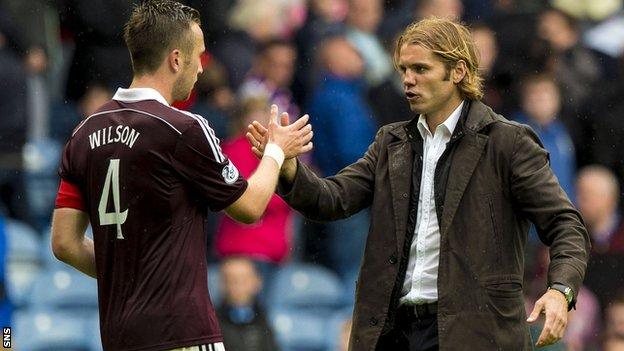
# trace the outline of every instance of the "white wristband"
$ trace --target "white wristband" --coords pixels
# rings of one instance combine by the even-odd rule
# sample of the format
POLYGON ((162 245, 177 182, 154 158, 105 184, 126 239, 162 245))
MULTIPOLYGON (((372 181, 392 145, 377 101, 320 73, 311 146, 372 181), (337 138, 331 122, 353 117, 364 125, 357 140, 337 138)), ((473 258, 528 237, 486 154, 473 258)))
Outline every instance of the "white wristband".
POLYGON ((264 152, 263 157, 265 156, 269 157, 273 159, 277 162, 279 168, 281 169, 281 167, 284 161, 285 157, 285 155, 282 149, 276 144, 272 143, 268 143, 265 148, 264 152))

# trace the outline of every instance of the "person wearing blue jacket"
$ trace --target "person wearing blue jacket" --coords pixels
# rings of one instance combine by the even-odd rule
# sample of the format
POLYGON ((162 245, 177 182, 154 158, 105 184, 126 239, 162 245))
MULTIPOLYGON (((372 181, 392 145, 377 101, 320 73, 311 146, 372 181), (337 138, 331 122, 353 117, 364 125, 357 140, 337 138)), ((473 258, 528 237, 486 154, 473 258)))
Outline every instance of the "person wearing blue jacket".
MULTIPOLYGON (((323 175, 333 175, 346 166, 354 162, 363 155, 374 138, 377 127, 371 108, 367 105, 363 78, 364 62, 358 51, 342 36, 334 36, 326 39, 320 46, 319 57, 324 73, 308 104, 308 109, 312 123, 315 127, 313 159, 314 163, 323 175)), ((345 281, 351 282, 357 273, 364 247, 368 230, 369 214, 366 210, 348 219, 326 224, 329 243, 329 258, 332 268, 337 271, 345 281)))

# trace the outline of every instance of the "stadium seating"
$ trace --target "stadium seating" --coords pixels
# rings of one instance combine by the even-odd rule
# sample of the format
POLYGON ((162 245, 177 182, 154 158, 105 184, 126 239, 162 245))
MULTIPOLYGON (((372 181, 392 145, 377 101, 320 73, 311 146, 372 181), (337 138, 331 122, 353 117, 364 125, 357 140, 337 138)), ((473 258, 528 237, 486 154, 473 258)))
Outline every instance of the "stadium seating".
POLYGON ((96 280, 85 275, 70 267, 55 267, 42 273, 41 277, 37 280, 32 289, 31 302, 34 307, 63 309, 81 316, 91 315, 98 307, 96 280))
POLYGON ((7 279, 6 286, 8 295, 11 300, 16 306, 20 307, 25 304, 32 285, 39 274, 41 270, 40 245, 40 239, 38 234, 28 225, 19 221, 10 219, 6 219, 5 224, 7 239, 7 279))
POLYGON ((26 171, 24 175, 26 187, 25 195, 29 205, 29 215, 34 226, 41 230, 49 223, 50 217, 54 204, 59 182, 57 172, 57 168, 59 164, 62 147, 60 143, 54 140, 46 138, 28 142, 24 147, 24 167, 26 171))
POLYGON ((14 316, 15 324, 14 332, 15 338, 14 340, 15 348, 21 351, 90 351, 89 347, 85 319, 73 314, 45 309, 30 309, 25 311, 19 312, 14 316))
POLYGON ((279 270, 275 275, 268 291, 268 305, 269 309, 292 310, 303 310, 308 313, 315 314, 322 317, 327 317, 343 306, 343 288, 337 276, 332 272, 322 267, 308 264, 302 264, 294 263, 279 270))
POLYGON ((269 317, 278 343, 283 351, 323 351, 327 350, 326 319, 318 315, 302 313, 296 310, 285 310, 276 310, 269 314, 269 317))

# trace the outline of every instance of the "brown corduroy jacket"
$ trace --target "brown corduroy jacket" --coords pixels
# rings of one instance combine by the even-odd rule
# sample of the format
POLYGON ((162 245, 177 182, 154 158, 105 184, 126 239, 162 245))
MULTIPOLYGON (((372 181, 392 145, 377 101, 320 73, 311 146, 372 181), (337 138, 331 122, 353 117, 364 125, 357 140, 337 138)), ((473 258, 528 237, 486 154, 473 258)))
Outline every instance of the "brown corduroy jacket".
MULTIPOLYGON (((508 121, 478 100, 467 104, 445 152, 437 164, 434 189, 441 236, 438 277, 438 321, 440 350, 532 350, 523 299, 524 248, 530 223, 534 223, 541 240, 550 247, 549 283, 558 282, 570 287, 577 293, 583 280, 589 249, 589 239, 581 217, 559 185, 549 165, 548 156, 535 133, 527 126, 508 121)), ((320 178, 299 162, 294 183, 280 182, 278 191, 291 206, 310 219, 328 221, 347 217, 367 207, 371 207, 371 220, 366 248, 357 284, 350 351, 375 350, 380 335, 392 328, 409 256, 409 249, 414 231, 421 171, 422 141, 414 120, 390 124, 381 128, 364 156, 332 177, 320 178)))

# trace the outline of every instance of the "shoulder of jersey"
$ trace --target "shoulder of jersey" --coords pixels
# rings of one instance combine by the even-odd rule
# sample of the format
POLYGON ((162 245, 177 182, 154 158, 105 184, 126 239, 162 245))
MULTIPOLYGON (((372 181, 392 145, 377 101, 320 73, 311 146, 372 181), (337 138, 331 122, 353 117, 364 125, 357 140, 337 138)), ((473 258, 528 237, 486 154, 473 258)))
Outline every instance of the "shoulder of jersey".
POLYGON ((211 130, 206 119, 199 115, 169 106, 164 105, 157 101, 153 100, 148 100, 132 103, 122 103, 112 100, 101 107, 93 114, 85 118, 74 130, 72 136, 87 123, 94 118, 108 114, 118 112, 133 112, 143 115, 147 118, 151 118, 159 121, 162 126, 170 129, 178 134, 183 134, 190 126, 197 125, 207 133, 211 130))

